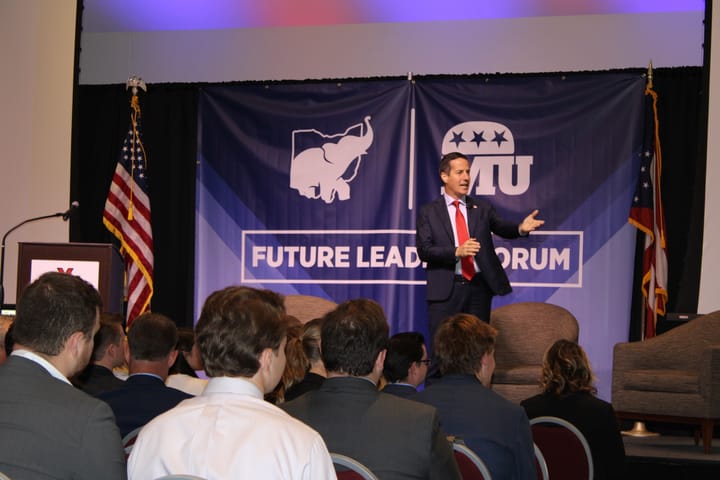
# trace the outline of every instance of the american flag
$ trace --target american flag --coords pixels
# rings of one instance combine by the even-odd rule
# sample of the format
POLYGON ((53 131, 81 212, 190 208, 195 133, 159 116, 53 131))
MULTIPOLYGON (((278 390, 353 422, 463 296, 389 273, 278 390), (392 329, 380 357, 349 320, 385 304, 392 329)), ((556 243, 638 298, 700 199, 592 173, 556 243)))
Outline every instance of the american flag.
POLYGON ((645 234, 643 265, 642 290, 645 304, 644 315, 644 339, 655 336, 658 315, 664 315, 666 311, 667 294, 667 254, 665 221, 661 195, 661 182, 662 160, 658 129, 657 110, 657 95, 650 84, 645 91, 646 107, 643 146, 641 154, 641 169, 628 221, 645 234))
POLYGON ((131 101, 131 124, 124 141, 105 205, 103 215, 103 224, 121 241, 121 251, 125 260, 125 283, 127 302, 127 327, 138 316, 148 310, 153 293, 153 248, 150 201, 148 191, 147 161, 140 131, 140 109, 137 95, 133 95, 131 101))

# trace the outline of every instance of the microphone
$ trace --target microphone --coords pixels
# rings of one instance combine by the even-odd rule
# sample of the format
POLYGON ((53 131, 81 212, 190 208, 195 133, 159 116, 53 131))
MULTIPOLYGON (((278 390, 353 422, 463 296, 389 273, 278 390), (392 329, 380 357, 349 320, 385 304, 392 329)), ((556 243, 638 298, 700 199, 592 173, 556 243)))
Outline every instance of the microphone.
POLYGON ((6 239, 8 235, 23 225, 36 221, 57 217, 62 217, 64 221, 68 220, 75 209, 79 208, 79 201, 73 201, 67 211, 30 218, 19 223, 11 228, 3 235, 0 247, 0 308, 4 307, 4 271, 5 251, 6 239))
POLYGON ((71 216, 74 210, 78 208, 79 208, 79 202, 77 201, 73 201, 70 206, 70 208, 61 214, 63 221, 67 221, 71 216))

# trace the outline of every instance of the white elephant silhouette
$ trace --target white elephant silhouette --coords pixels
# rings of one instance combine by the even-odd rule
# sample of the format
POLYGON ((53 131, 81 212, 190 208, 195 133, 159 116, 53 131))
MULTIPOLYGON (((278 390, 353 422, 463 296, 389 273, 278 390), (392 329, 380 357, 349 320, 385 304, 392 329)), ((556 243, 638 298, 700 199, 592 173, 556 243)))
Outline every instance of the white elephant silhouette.
POLYGON ((360 156, 366 154, 367 150, 372 143, 374 136, 373 130, 370 124, 371 116, 366 116, 364 120, 366 128, 364 135, 344 135, 335 143, 328 142, 319 147, 312 147, 298 153, 292 160, 290 174, 290 187, 297 190, 303 196, 313 199, 321 198, 325 203, 332 203, 336 197, 340 200, 346 200, 350 198, 350 189, 349 182, 355 178, 360 164, 360 156))

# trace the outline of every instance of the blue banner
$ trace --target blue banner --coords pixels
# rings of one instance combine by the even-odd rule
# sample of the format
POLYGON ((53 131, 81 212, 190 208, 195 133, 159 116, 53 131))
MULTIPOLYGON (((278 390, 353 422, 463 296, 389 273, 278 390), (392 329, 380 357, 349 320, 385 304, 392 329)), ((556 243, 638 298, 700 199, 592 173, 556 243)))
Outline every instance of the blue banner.
POLYGON ((198 310, 209 293, 231 284, 245 284, 279 291, 315 295, 339 302, 356 297, 374 298, 384 306, 393 332, 412 330, 427 332, 425 273, 415 250, 415 218, 418 207, 441 194, 438 164, 441 154, 460 150, 471 159, 472 195, 489 199, 505 219, 519 221, 537 207, 546 226, 529 237, 508 241, 496 239, 497 253, 513 285, 513 294, 494 299, 493 307, 520 301, 544 301, 564 306, 579 319, 582 342, 601 381, 601 394, 607 388, 613 344, 628 338, 635 235, 626 222, 640 159, 644 79, 632 74, 579 74, 563 76, 480 77, 252 85, 215 86, 202 89, 200 101, 197 201, 196 306, 198 310))

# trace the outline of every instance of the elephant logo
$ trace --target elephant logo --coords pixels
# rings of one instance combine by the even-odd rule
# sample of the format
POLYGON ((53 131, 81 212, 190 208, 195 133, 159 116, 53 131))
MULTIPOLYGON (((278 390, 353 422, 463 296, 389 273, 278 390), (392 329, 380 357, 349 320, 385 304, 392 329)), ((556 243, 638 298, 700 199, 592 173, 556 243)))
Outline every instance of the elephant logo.
POLYGON ((306 130, 293 130, 292 135, 292 154, 290 174, 290 187, 298 191, 300 195, 312 199, 321 199, 328 204, 332 203, 336 198, 341 201, 350 199, 350 183, 357 175, 361 162, 361 156, 365 154, 373 141, 374 135, 370 122, 371 116, 366 116, 363 123, 353 125, 340 134, 326 135, 314 129, 306 130))

